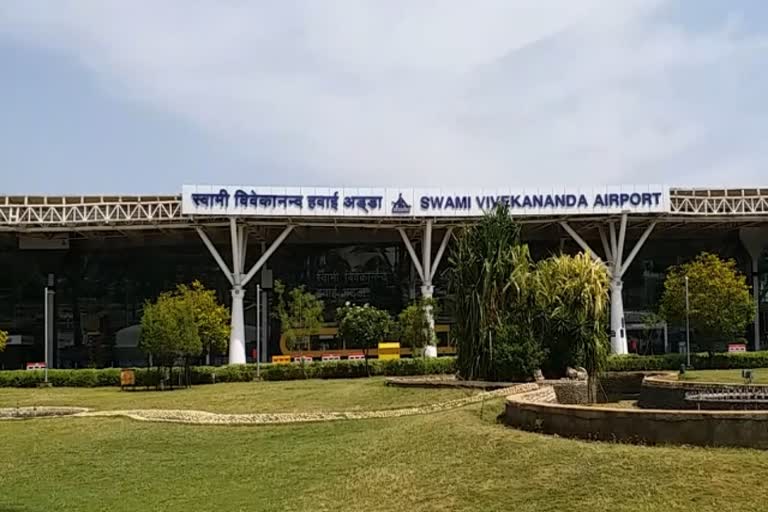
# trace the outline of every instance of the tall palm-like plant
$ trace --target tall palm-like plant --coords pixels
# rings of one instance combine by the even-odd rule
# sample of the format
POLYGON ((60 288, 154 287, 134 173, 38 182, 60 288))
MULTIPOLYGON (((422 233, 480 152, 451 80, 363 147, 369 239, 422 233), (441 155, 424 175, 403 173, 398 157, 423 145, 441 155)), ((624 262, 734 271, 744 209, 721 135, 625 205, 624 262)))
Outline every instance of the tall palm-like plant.
POLYGON ((508 207, 499 206, 475 225, 460 230, 450 257, 449 286, 452 296, 456 319, 457 355, 457 368, 460 376, 467 379, 483 379, 492 377, 493 370, 494 336, 509 317, 509 312, 522 302, 527 301, 532 265, 528 246, 520 245, 519 226, 511 219, 508 207))
POLYGON ((609 276, 604 264, 593 259, 585 252, 574 256, 564 255, 554 256, 538 263, 535 278, 536 305, 540 315, 540 336, 549 344, 550 354, 555 358, 549 362, 557 365, 582 363, 589 375, 590 398, 594 401, 598 374, 605 369, 608 350, 608 338, 605 328, 608 304, 609 276))

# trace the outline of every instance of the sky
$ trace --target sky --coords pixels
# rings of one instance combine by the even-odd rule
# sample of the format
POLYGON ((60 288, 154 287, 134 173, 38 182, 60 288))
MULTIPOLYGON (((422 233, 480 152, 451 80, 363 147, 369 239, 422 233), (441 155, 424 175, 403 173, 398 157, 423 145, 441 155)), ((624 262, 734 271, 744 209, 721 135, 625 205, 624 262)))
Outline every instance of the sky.
POLYGON ((0 4, 0 194, 179 194, 182 184, 431 187, 517 187, 590 186, 655 183, 673 186, 768 186, 768 3, 761 0, 438 0, 163 0, 3 0, 0 4))

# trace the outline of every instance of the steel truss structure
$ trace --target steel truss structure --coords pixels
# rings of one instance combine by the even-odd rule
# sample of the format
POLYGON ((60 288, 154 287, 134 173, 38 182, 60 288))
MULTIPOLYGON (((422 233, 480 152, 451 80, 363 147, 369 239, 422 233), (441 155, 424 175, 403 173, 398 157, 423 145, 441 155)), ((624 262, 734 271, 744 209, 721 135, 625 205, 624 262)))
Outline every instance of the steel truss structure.
POLYGON ((752 189, 674 189, 670 190, 671 213, 681 215, 739 215, 743 216, 768 215, 768 188, 754 188, 752 189))
MULTIPOLYGON (((181 214, 181 196, 61 196, 55 197, 33 196, 10 196, 0 197, 0 231, 13 231, 42 232, 119 229, 190 228, 202 224, 227 223, 227 219, 193 217, 181 214)), ((768 188, 734 189, 678 189, 670 189, 670 212, 661 218, 667 217, 671 220, 689 218, 735 220, 742 218, 768 217, 768 188)), ((414 224, 423 225, 422 220, 404 217, 395 219, 345 219, 345 225, 352 227, 363 227, 367 223, 374 227, 414 224)), ((260 219, 252 223, 267 225, 314 225, 343 226, 331 219, 260 219)), ((525 222, 557 222, 562 219, 532 217, 525 222)), ((461 219, 440 219, 440 222, 460 222, 461 219)))

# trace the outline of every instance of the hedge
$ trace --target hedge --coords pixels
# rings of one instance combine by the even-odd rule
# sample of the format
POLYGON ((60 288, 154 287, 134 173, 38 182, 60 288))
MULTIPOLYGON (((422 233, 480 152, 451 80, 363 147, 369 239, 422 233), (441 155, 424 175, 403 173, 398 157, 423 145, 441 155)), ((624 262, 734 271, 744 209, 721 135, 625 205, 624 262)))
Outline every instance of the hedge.
MULTIPOLYGON (((445 374, 455 374, 455 358, 450 357, 389 360, 369 359, 367 369, 364 361, 336 361, 281 365, 268 363, 260 366, 260 379, 268 381, 293 380, 309 378, 329 379, 367 377, 370 370, 370 376, 399 376, 445 374)), ((105 369, 49 370, 49 381, 56 387, 81 387, 118 386, 120 382, 120 369, 116 368, 105 369)), ((692 366, 696 369, 723 369, 768 368, 768 350, 759 352, 717 353, 710 356, 706 353, 691 354, 692 366)), ((653 356, 626 355, 609 357, 607 370, 612 372, 678 370, 687 361, 683 354, 666 354, 653 356)), ((210 366, 196 366, 191 368, 191 384, 207 384, 217 382, 248 382, 256 379, 256 364, 214 367, 210 366)), ((44 380, 44 371, 6 370, 0 372, 0 387, 35 387, 44 380)), ((138 367, 135 371, 137 386, 154 385, 158 379, 157 371, 138 367)), ((179 382, 180 369, 174 369, 173 382, 179 382)))
MULTIPOLYGON (((744 352, 716 353, 711 356, 707 353, 701 353, 691 354, 691 366, 696 370, 715 369, 737 369, 768 368, 768 351, 760 351, 758 352, 744 352)), ((688 361, 684 354, 666 354, 653 356, 623 355, 609 356, 607 371, 651 371, 666 370, 675 371, 688 361)))
MULTIPOLYGON (((398 376, 444 374, 455 373, 455 358, 450 357, 389 360, 384 361, 376 359, 369 360, 367 369, 364 361, 350 361, 346 360, 301 364, 261 364, 260 369, 260 379, 269 381, 292 380, 311 378, 329 379, 338 378, 357 378, 370 376, 398 376)), ((49 382, 58 387, 79 387, 120 386, 120 368, 108 368, 106 369, 49 369, 49 382)), ((207 384, 219 382, 248 382, 256 379, 257 369, 255 364, 216 367, 210 366, 199 366, 191 367, 191 384, 207 384)), ((0 387, 34 387, 44 381, 44 370, 7 370, 0 372, 0 387)), ((157 384, 159 375, 156 370, 144 368, 135 368, 136 383, 140 386, 157 384)), ((174 383, 179 382, 181 368, 176 368, 172 378, 174 383)))

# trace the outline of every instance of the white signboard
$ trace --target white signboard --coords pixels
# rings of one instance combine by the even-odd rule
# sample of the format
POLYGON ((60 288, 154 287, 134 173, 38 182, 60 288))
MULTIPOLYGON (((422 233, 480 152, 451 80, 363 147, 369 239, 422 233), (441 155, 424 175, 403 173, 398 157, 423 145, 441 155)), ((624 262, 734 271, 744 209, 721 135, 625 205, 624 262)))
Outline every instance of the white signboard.
POLYGON ((624 212, 639 213, 659 213, 669 211, 669 187, 657 185, 581 188, 541 188, 537 189, 505 188, 492 189, 390 188, 275 187, 184 185, 182 195, 182 213, 187 215, 301 217, 469 217, 480 216, 493 209, 498 204, 508 204, 512 216, 612 214, 624 212))

